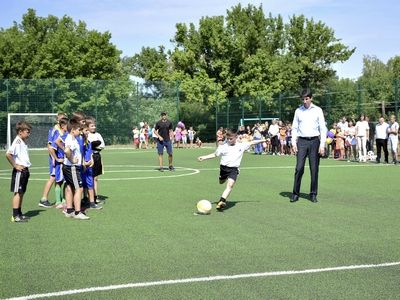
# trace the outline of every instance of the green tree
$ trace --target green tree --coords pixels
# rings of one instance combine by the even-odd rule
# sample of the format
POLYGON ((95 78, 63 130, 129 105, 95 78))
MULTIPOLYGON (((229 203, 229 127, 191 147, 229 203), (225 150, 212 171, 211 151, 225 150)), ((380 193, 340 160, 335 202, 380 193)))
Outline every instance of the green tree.
POLYGON ((0 29, 0 78, 69 78, 116 79, 127 79, 127 73, 123 71, 119 50, 110 42, 111 36, 110 32, 101 33, 94 30, 88 30, 85 23, 81 21, 75 23, 70 17, 65 16, 60 19, 50 15, 46 18, 38 17, 34 9, 30 9, 23 16, 21 24, 15 23, 10 29, 0 29))

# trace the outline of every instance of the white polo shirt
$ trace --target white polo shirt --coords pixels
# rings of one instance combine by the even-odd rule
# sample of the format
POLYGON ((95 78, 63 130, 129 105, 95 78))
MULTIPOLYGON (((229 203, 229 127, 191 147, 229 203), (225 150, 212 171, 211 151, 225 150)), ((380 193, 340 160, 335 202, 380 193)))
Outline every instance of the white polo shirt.
POLYGON ((26 143, 18 136, 17 135, 13 142, 8 149, 7 152, 8 153, 12 154, 14 160, 16 164, 21 165, 25 167, 30 167, 31 165, 28 153, 28 147, 26 143))
POLYGON ((378 139, 387 139, 388 137, 388 132, 389 124, 385 122, 381 123, 383 124, 378 123, 376 124, 375 131, 375 138, 378 139))
POLYGON ((70 134, 68 134, 65 140, 65 149, 69 148, 72 154, 72 157, 77 159, 77 163, 74 163, 69 160, 65 154, 64 161, 64 165, 70 166, 74 165, 79 166, 77 165, 82 165, 82 153, 81 153, 79 144, 76 138, 70 134))
POLYGON ((244 152, 250 148, 250 144, 246 142, 240 142, 236 141, 235 145, 231 146, 226 142, 223 144, 218 146, 217 150, 215 151, 215 155, 221 157, 221 159, 220 164, 225 166, 232 167, 239 167, 243 156, 244 152))

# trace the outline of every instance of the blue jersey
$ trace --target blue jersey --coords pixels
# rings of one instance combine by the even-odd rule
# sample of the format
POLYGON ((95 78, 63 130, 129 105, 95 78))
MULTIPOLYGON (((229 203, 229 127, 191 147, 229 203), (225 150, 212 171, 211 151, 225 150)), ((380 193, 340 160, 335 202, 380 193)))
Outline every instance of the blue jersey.
POLYGON ((80 149, 80 150, 83 156, 85 146, 84 143, 85 143, 84 141, 84 137, 82 135, 78 135, 76 138, 77 141, 79 145, 80 149))
POLYGON ((85 144, 84 142, 84 146, 83 155, 84 161, 85 163, 89 162, 92 158, 92 152, 93 154, 91 144, 90 142, 86 142, 85 144))
POLYGON ((64 145, 64 142, 68 134, 68 133, 66 130, 62 135, 61 132, 57 130, 54 134, 53 136, 53 140, 51 146, 55 149, 57 157, 58 158, 64 158, 64 156, 65 154, 63 149, 59 147, 56 143, 57 140, 60 140, 64 145))
POLYGON ((54 135, 56 131, 60 131, 60 128, 58 124, 55 125, 51 128, 49 129, 48 134, 48 144, 52 144, 53 138, 54 135))

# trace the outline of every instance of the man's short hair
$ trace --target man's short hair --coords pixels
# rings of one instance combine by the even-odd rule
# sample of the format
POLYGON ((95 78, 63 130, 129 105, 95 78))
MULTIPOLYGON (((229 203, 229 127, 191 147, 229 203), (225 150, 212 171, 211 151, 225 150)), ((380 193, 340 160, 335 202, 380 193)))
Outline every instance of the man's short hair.
POLYGON ((160 116, 166 116, 168 114, 165 112, 161 112, 160 116))
POLYGON ((310 88, 304 88, 301 92, 300 96, 302 99, 306 97, 310 97, 311 99, 312 95, 312 92, 310 88))

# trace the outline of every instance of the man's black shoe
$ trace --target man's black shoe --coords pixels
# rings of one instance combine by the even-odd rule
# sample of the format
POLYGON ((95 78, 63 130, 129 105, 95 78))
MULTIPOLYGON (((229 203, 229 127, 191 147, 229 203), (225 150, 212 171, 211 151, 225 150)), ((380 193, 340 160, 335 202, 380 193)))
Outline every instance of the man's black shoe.
POLYGON ((310 200, 311 202, 316 203, 318 202, 317 197, 316 195, 310 195, 310 200))
POLYGON ((292 203, 298 201, 299 200, 299 196, 294 194, 293 193, 290 199, 291 204, 292 203))

